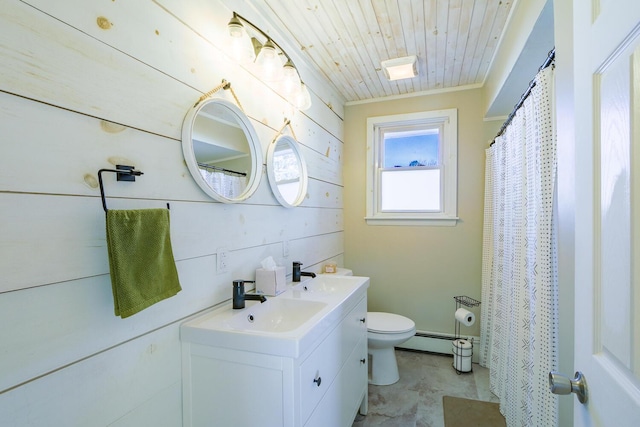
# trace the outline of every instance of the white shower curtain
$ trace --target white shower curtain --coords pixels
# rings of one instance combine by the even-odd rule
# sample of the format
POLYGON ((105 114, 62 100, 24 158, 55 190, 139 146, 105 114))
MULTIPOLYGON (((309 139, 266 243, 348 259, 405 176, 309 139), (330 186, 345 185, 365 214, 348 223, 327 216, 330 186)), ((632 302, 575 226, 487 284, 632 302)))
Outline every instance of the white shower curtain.
POLYGON ((557 369, 557 263, 555 223, 556 141, 553 104, 554 100, 553 67, 547 67, 536 76, 536 84, 506 130, 486 152, 485 208, 483 250, 480 363, 490 369, 490 390, 500 398, 500 409, 507 421, 507 426, 542 426, 549 427, 557 425, 557 399, 548 388, 548 371, 557 369))

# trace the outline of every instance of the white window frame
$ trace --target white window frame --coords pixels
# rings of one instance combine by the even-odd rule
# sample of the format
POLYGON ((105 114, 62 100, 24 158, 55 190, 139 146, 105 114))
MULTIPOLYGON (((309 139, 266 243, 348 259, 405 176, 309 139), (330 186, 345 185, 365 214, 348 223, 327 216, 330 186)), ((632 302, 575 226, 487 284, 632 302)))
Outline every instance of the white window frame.
POLYGON ((367 139, 366 222, 370 225, 411 225, 455 226, 458 220, 457 211, 457 109, 439 110, 386 116, 368 117, 367 122, 367 139), (438 212, 382 212, 380 206, 380 184, 381 156, 383 151, 382 130, 389 128, 407 127, 416 125, 435 126, 441 126, 442 130, 441 156, 442 184, 442 209, 438 212))

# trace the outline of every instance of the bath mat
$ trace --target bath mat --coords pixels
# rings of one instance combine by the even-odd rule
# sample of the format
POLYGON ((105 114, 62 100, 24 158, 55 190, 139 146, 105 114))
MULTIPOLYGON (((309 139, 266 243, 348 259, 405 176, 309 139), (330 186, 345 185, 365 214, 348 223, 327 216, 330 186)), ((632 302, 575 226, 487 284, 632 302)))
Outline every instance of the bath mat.
POLYGON ((499 410, 499 404, 495 403, 448 396, 443 396, 444 423, 445 427, 467 427, 472 425, 476 427, 506 427, 506 422, 499 410))

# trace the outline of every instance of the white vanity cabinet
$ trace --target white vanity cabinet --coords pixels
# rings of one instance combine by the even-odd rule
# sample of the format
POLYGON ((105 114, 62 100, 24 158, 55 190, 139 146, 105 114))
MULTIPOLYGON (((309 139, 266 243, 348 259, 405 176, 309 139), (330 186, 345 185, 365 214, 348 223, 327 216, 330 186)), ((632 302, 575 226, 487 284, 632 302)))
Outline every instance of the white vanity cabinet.
MULTIPOLYGON (((298 400, 300 402, 302 425, 337 426, 350 426, 361 403, 367 396, 368 370, 366 315, 367 311, 366 298, 362 298, 357 305, 332 332, 301 364, 297 381, 300 385, 300 392, 298 400), (344 381, 352 382, 354 386, 350 393, 344 387, 344 381), (317 420, 332 419, 336 422, 317 424, 317 420), (307 422, 312 413, 312 418, 307 422)), ((366 399, 363 408, 366 412, 366 399)))
POLYGON ((184 426, 282 427, 313 426, 350 427, 358 410, 366 414, 368 378, 367 369, 366 289, 347 299, 318 321, 319 326, 308 333, 317 335, 298 356, 285 356, 206 345, 195 339, 186 339, 183 332, 183 394, 184 426))

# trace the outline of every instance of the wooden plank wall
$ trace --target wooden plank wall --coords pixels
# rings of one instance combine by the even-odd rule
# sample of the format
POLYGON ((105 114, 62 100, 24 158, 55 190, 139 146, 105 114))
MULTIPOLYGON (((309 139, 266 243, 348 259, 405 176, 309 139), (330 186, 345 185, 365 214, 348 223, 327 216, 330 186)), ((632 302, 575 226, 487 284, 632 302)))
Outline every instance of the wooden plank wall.
POLYGON ((270 0, 254 1, 265 13, 276 12, 281 24, 305 50, 311 60, 320 66, 327 77, 342 89, 349 101, 361 101, 376 98, 466 86, 482 86, 509 15, 514 1, 489 0, 333 0, 301 1, 270 0), (417 55, 418 78, 388 81, 381 70, 381 61, 408 56, 417 55))
MULTIPOLYGON (((261 260, 271 255, 291 273, 291 261, 302 261, 307 271, 319 271, 325 261, 343 261, 342 98, 297 58, 296 63, 312 93, 313 107, 304 113, 297 112, 248 68, 234 64, 224 50, 226 26, 233 8, 260 25, 267 25, 246 0, 162 0, 127 2, 108 0, 0 0, 0 369, 0 425, 126 426, 131 425, 177 426, 182 422, 179 326, 184 319, 230 299, 232 279, 252 277, 261 260), (259 190, 247 203, 227 205, 211 201, 192 180, 182 157, 180 137, 183 118, 201 95, 219 84, 223 77, 230 81, 261 140, 263 153, 286 117, 291 119, 311 176, 304 206, 289 210, 278 205, 271 192, 264 170, 259 190), (97 170, 121 163, 134 165, 145 174, 134 183, 115 182, 115 176, 104 175, 109 208, 126 209, 171 206, 171 238, 183 292, 125 320, 114 316, 105 237, 105 223, 97 182, 97 170), (229 272, 216 273, 216 253, 219 246, 229 249, 229 272), (283 240, 288 240, 290 255, 283 257, 283 240)), ((216 95, 232 100, 227 91, 216 95)))

